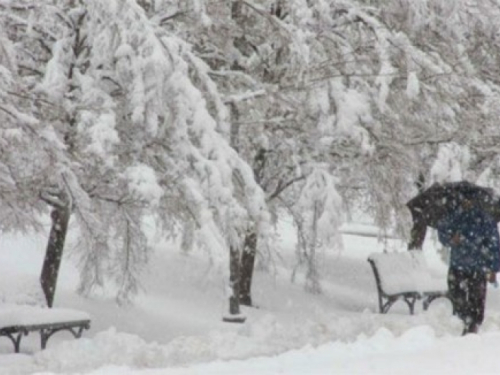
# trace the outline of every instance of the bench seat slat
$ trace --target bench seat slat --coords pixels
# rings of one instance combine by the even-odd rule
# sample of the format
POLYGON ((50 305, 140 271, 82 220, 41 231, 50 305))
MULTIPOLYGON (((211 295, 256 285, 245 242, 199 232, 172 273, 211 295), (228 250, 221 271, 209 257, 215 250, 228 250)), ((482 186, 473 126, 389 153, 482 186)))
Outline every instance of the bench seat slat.
POLYGON ((62 329, 76 327, 81 327, 90 326, 90 320, 86 320, 72 321, 68 321, 56 323, 51 323, 28 325, 16 325, 0 328, 0 335, 3 333, 27 332, 38 331, 45 329, 62 329))

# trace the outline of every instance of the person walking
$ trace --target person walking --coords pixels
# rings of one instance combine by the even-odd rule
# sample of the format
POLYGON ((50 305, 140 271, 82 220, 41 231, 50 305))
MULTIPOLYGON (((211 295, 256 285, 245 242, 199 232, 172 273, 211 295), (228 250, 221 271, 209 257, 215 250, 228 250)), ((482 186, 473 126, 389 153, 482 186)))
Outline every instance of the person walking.
POLYGON ((438 223, 437 227, 439 240, 445 246, 450 248, 450 260, 448 274, 448 280, 449 296, 453 306, 453 311, 464 323, 463 335, 470 333, 477 333, 479 328, 483 321, 486 300, 487 282, 496 283, 496 273, 500 271, 500 240, 496 221, 485 211, 473 205, 470 200, 464 200, 457 209, 438 223))

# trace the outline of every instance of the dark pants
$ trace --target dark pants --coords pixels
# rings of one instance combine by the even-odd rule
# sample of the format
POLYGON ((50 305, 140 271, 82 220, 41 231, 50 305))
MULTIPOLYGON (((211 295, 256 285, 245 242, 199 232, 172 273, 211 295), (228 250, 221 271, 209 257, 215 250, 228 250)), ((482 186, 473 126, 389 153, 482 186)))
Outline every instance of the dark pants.
POLYGON ((468 271, 454 268, 450 268, 448 274, 448 281, 449 295, 453 305, 453 313, 457 315, 460 319, 464 321, 465 325, 464 333, 472 332, 476 332, 479 325, 483 323, 486 297, 486 288, 487 282, 485 273, 480 271, 468 271))

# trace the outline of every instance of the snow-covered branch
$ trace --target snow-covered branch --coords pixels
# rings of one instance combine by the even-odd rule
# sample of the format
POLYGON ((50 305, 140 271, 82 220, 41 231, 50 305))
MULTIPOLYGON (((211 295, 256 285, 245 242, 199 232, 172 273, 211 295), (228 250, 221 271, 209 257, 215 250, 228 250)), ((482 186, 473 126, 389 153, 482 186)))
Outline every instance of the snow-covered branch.
POLYGON ((223 98, 224 103, 228 104, 229 103, 236 103, 244 101, 250 100, 266 95, 267 92, 265 90, 261 89, 256 91, 250 92, 246 92, 238 94, 230 95, 223 98))

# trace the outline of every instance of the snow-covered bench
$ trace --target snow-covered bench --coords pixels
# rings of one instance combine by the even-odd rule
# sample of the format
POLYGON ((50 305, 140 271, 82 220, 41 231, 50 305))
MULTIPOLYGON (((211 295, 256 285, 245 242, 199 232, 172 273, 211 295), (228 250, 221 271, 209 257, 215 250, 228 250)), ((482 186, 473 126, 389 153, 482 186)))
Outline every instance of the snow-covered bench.
POLYGON ((436 299, 442 297, 447 297, 448 293, 447 282, 445 277, 438 277, 431 273, 426 262, 423 252, 418 250, 395 253, 374 253, 369 256, 368 260, 373 270, 377 287, 378 295, 379 309, 380 313, 387 313, 392 305, 399 300, 405 301, 409 308, 410 314, 414 313, 415 301, 423 299, 423 309, 427 310, 431 302, 436 299))
POLYGON ((40 332, 41 342, 41 349, 45 348, 50 337, 57 332, 65 330, 71 332, 75 338, 80 338, 84 329, 89 329, 91 320, 89 315, 82 311, 63 308, 47 308, 39 281, 30 275, 9 275, 10 281, 6 275, 0 275, 0 337, 5 336, 12 341, 16 354, 20 349, 21 338, 31 332, 36 331, 40 332))
POLYGON ((66 330, 72 333, 75 338, 80 338, 84 329, 90 329, 90 318, 88 314, 84 312, 75 310, 60 308, 45 308, 36 306, 22 305, 0 304, 0 336, 4 336, 10 339, 14 345, 15 353, 19 352, 21 339, 23 335, 28 335, 29 332, 36 331, 40 331, 41 343, 41 348, 45 349, 48 339, 55 333, 59 331, 66 330))

